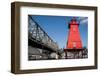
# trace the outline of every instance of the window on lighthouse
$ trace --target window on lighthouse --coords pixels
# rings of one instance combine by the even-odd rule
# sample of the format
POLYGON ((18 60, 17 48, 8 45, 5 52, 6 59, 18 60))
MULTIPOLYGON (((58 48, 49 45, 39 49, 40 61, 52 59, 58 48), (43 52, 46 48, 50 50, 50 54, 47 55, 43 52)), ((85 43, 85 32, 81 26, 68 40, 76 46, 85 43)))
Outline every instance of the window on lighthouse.
POLYGON ((77 28, 73 27, 73 31, 76 31, 76 29, 77 28))

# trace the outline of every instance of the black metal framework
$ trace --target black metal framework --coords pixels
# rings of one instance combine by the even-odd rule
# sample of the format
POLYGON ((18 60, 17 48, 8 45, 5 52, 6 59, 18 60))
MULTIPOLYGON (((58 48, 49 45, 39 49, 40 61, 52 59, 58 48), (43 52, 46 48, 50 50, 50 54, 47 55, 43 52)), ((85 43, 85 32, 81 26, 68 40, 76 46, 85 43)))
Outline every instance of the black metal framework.
POLYGON ((55 51, 59 50, 58 49, 58 45, 56 41, 55 43, 47 34, 40 26, 29 14, 28 19, 28 23, 29 21, 28 28, 28 38, 35 41, 35 42, 40 43, 40 44, 45 46, 46 47, 50 48, 55 51))
POLYGON ((54 40, 49 37, 51 36, 47 36, 49 35, 41 28, 41 26, 31 17, 35 15, 28 15, 28 53, 29 51, 28 55, 28 59, 31 60, 44 60, 53 59, 51 58, 56 59, 57 59, 58 55, 58 52, 59 48, 57 43, 53 41, 54 40))

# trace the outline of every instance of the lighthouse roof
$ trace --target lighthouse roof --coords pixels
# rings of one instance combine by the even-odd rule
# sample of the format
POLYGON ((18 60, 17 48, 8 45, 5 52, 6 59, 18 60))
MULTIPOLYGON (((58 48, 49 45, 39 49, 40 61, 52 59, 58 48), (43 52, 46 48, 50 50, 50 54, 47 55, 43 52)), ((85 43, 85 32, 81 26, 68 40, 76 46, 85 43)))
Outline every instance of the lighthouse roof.
POLYGON ((73 18, 72 19, 70 23, 70 24, 74 24, 77 25, 75 24, 79 25, 79 24, 75 17, 73 18))
POLYGON ((75 17, 74 16, 70 22, 68 27, 70 28, 70 25, 78 25, 79 27, 79 22, 77 21, 75 17))

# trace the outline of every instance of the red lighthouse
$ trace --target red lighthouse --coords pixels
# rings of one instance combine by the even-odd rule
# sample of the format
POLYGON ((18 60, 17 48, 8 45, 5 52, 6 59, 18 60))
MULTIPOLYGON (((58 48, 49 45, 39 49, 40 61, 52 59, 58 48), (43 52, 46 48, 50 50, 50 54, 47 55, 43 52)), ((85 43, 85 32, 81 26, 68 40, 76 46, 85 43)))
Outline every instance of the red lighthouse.
POLYGON ((66 54, 66 59, 72 59, 83 58, 87 58, 87 53, 88 53, 86 48, 83 48, 81 39, 79 29, 79 24, 77 20, 75 19, 77 18, 71 18, 73 19, 69 22, 68 29, 69 27, 68 38, 66 48, 64 50, 66 54))
MULTIPOLYGON (((66 58, 69 58, 67 59, 72 58, 78 58, 82 57, 82 56, 81 57, 79 53, 83 51, 81 51, 82 47, 82 43, 79 30, 79 24, 77 20, 75 19, 77 18, 72 18, 72 19, 69 24, 68 27, 69 28, 68 39, 67 44, 65 49, 64 49, 66 53, 66 58)), ((80 54, 82 55, 82 53, 80 54)))
POLYGON ((82 43, 79 30, 79 24, 75 18, 73 18, 69 24, 68 28, 69 27, 68 41, 66 47, 66 49, 81 49, 82 47, 82 43))

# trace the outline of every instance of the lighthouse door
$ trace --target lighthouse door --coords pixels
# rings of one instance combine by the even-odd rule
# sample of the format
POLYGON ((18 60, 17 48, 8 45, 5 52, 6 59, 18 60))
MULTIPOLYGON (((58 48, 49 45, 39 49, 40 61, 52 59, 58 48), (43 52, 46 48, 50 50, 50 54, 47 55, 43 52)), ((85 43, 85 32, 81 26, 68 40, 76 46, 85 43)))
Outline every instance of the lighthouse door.
POLYGON ((76 48, 76 42, 73 42, 73 47, 76 48))

